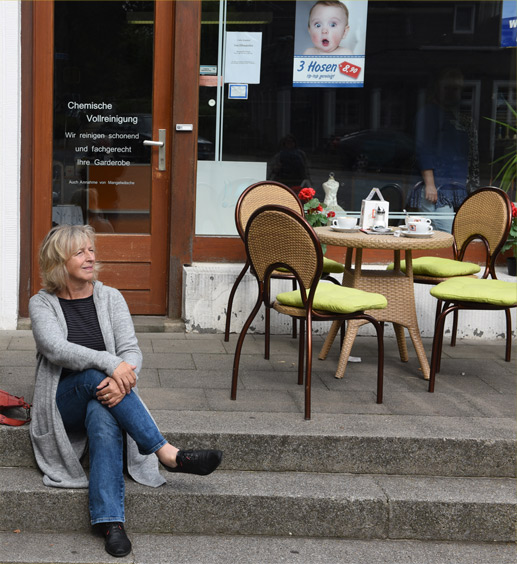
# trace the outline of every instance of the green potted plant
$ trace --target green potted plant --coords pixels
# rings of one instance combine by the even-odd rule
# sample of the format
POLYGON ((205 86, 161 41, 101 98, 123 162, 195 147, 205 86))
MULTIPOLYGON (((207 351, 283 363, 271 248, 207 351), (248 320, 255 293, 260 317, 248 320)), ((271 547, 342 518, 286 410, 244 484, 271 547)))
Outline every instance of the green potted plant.
POLYGON ((516 276, 517 264, 517 208, 513 202, 512 205, 512 221, 510 231, 507 239, 501 251, 503 253, 511 248, 513 251, 513 256, 507 257, 507 262, 508 274, 512 276, 516 276))
MULTIPOLYGON (((497 124, 506 130, 506 139, 512 140, 503 155, 494 160, 492 164, 501 164, 502 166, 494 178, 494 180, 499 180, 501 189, 508 193, 514 188, 517 177, 517 129, 516 125, 497 120, 490 118, 486 118, 497 124)), ((505 101, 506 105, 517 122, 517 110, 505 101)))
MULTIPOLYGON (((515 124, 508 123, 490 118, 486 118, 497 124, 506 131, 505 139, 511 140, 503 155, 494 160, 491 164, 500 164, 501 166, 493 181, 499 180, 499 187, 510 195, 515 188, 517 177, 517 128, 515 124)), ((512 249, 512 256, 507 258, 508 275, 516 276, 517 240, 517 210, 515 204, 512 202, 512 222, 510 231, 506 242, 502 249, 503 254, 507 250, 512 249)), ((517 110, 506 101, 506 105, 517 123, 517 110)))

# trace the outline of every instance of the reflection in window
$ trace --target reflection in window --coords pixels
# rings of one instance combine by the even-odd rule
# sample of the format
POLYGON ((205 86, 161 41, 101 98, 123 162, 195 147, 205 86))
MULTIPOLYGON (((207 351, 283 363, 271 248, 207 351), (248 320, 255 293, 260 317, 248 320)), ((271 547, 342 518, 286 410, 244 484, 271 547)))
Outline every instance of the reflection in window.
MULTIPOLYGON (((221 46, 218 25, 220 3, 204 1, 201 31, 201 65, 217 67, 210 86, 200 81, 199 136, 215 145, 217 107, 222 113, 222 162, 266 163, 266 176, 274 177, 279 150, 287 135, 294 138, 297 149, 305 155, 306 178, 310 181, 321 201, 325 196, 322 186, 332 171, 339 183, 338 204, 345 210, 359 211, 362 200, 374 186, 397 185, 404 198, 397 197, 397 208, 403 208, 414 186, 422 179, 415 148, 415 133, 419 111, 426 103, 427 91, 444 67, 458 68, 465 80, 459 112, 475 124, 478 134, 479 171, 477 185, 491 185, 495 173, 493 164, 495 127, 483 117, 495 116, 494 85, 515 83, 515 49, 500 49, 500 4, 487 0, 470 2, 468 13, 458 13, 455 3, 444 1, 397 2, 389 1, 369 1, 366 46, 365 88, 292 88, 292 65, 294 49, 295 2, 275 1, 250 2, 229 0, 226 4, 226 31, 254 31, 262 33, 261 82, 257 85, 249 85, 249 100, 229 100, 226 84, 217 98, 218 53, 221 46), (474 33, 454 33, 455 25, 458 30, 474 29, 474 33), (209 104, 215 100, 219 106, 209 104)), ((222 230, 202 233, 221 235, 234 233, 231 218, 222 230)), ((294 174, 288 182, 295 187, 301 177, 294 174)), ((497 90, 497 96, 509 98, 505 90, 497 90)), ((223 200, 222 195, 214 194, 215 205, 223 200)), ((198 209, 196 231, 203 215, 198 209)), ((214 213, 214 205, 204 212, 207 216, 214 213)))

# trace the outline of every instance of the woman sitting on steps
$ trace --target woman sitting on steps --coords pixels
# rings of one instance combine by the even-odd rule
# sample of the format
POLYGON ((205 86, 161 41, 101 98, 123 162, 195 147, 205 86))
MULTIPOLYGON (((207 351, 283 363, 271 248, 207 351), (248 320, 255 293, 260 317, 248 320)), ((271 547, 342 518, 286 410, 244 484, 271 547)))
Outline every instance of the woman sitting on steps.
POLYGON ((95 231, 89 226, 62 225, 52 229, 43 241, 40 251, 40 266, 44 289, 30 299, 29 310, 37 352, 36 378, 30 434, 37 463, 42 472, 45 485, 66 488, 89 488, 89 511, 92 525, 97 525, 104 535, 106 551, 114 556, 126 556, 131 550, 131 544, 124 530, 124 438, 127 434, 127 467, 129 474, 138 482, 155 488, 166 482, 158 469, 158 460, 167 471, 207 475, 219 467, 223 452, 216 450, 181 451, 165 440, 136 390, 137 375, 142 365, 142 357, 127 304, 118 290, 106 286, 96 280, 95 231), (89 443, 89 481, 79 461, 89 443))

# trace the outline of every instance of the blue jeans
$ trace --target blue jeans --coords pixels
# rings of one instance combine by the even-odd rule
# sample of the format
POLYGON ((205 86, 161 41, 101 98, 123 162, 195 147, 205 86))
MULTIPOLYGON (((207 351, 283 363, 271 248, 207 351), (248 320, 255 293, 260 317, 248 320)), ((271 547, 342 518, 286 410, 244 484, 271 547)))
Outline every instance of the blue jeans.
MULTIPOLYGON (((451 214, 455 212, 452 206, 445 206, 437 208, 435 204, 426 199, 424 193, 422 194, 418 211, 425 213, 435 213, 439 214, 441 212, 451 214)), ((434 229, 451 233, 452 231, 453 218, 441 218, 438 216, 430 217, 434 229)))
POLYGON ((96 397, 97 387, 107 374, 91 369, 64 377, 58 385, 56 400, 66 431, 70 433, 86 431, 89 443, 90 468, 89 485, 89 507, 92 524, 107 522, 125 522, 124 505, 125 487, 123 473, 124 431, 135 440, 140 452, 147 455, 153 453, 166 444, 166 440, 162 436, 152 418, 135 392, 126 395, 119 404, 111 408, 103 406, 96 397))

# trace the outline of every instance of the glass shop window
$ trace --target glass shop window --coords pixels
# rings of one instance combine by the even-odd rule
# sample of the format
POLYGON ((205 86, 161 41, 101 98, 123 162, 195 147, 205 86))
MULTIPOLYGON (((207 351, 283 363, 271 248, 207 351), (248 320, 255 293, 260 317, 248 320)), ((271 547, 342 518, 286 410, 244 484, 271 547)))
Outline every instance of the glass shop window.
POLYGON ((99 233, 149 233, 151 206, 151 152, 142 142, 152 138, 152 90, 153 68, 154 6, 151 2, 94 1, 90 2, 61 1, 55 3, 54 48, 54 105, 52 219, 53 224, 91 224, 99 233))
POLYGON ((374 186, 380 188, 390 202, 390 212, 403 214, 403 210, 419 211, 442 223, 436 228, 450 229, 455 211, 469 192, 481 186, 498 185, 497 174, 502 163, 494 163, 515 140, 515 135, 490 120, 515 122, 515 48, 501 48, 502 3, 485 0, 461 4, 445 1, 354 1, 348 3, 348 30, 332 54, 309 33, 309 11, 316 2, 219 0, 202 2, 201 48, 199 102, 199 142, 196 217, 196 234, 209 236, 234 235, 234 207, 241 192, 253 182, 268 179, 280 181, 299 191, 301 186, 313 186, 317 197, 338 213, 359 212, 362 201, 374 186), (360 67, 359 80, 342 85, 326 74, 325 57, 333 64, 339 53, 339 61, 360 67), (310 76, 305 84, 295 84, 297 65, 310 64, 311 58, 324 70, 316 78, 310 76), (328 197, 322 186, 332 172, 340 185, 335 199, 328 197), (440 206, 430 205, 425 194, 434 187, 438 191, 440 206), (426 170, 434 173, 430 182, 426 170))

